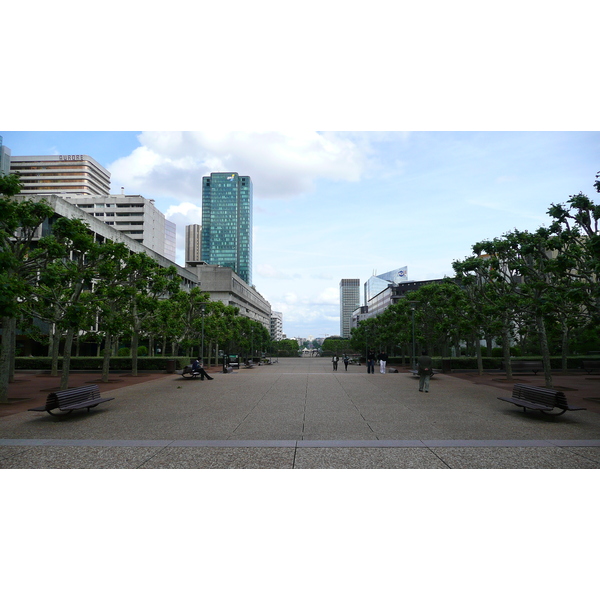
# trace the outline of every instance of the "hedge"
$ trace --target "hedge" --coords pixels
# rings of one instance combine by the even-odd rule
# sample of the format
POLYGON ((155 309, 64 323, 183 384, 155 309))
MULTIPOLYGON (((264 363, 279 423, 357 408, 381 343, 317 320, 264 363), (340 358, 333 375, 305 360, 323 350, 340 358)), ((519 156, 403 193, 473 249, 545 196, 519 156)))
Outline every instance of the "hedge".
MULTIPOLYGON (((184 357, 138 357, 138 371, 166 371, 167 367, 168 361, 175 360, 175 369, 182 369, 185 365, 189 364, 191 359, 184 357)), ((19 370, 51 370, 51 357, 16 357, 15 362, 15 368, 19 370)), ((102 357, 72 357, 70 363, 70 371, 95 370, 101 371, 103 363, 102 357)), ((110 371, 132 371, 132 361, 131 357, 111 357, 110 366, 110 371)), ((58 365, 58 369, 62 370, 62 359, 59 358, 58 365)))

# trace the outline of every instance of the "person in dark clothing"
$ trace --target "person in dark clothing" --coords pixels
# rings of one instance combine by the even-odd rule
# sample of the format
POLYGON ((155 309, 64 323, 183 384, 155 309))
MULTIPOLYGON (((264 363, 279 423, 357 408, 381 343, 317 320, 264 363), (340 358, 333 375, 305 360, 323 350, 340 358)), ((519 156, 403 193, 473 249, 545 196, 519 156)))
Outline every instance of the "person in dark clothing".
POLYGON ((349 357, 346 355, 343 356, 343 361, 345 366, 345 370, 346 372, 348 367, 349 361, 349 357))
POLYGON ((205 370, 204 370, 201 362, 199 358, 195 359, 192 365, 192 372, 196 372, 200 373, 200 379, 203 380, 205 379, 212 380, 213 378, 209 376, 205 370))
POLYGON ((367 361, 368 373, 374 373, 374 366, 376 358, 375 355, 374 351, 370 349, 367 354, 367 361))
POLYGON ((429 393, 429 384, 430 378, 433 373, 432 364, 432 359, 427 355, 427 351, 423 351, 421 357, 419 357, 418 362, 419 387, 419 391, 429 393))
POLYGON ((336 371, 338 366, 339 358, 336 353, 336 355, 333 356, 332 360, 333 366, 333 370, 336 371))

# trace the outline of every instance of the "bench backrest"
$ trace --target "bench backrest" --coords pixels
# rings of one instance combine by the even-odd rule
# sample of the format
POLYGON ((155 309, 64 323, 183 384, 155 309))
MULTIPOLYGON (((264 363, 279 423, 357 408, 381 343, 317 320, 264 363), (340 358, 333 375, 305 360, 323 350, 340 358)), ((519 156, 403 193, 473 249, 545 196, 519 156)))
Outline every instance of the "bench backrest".
POLYGON ((77 404, 84 401, 89 400, 99 399, 100 397, 99 387, 96 385, 90 385, 66 390, 62 390, 50 393, 47 398, 46 403, 46 410, 67 408, 71 405, 77 404))
POLYGON ((514 384, 513 397, 554 407, 567 408, 568 405, 566 397, 562 391, 536 387, 523 384, 514 384))

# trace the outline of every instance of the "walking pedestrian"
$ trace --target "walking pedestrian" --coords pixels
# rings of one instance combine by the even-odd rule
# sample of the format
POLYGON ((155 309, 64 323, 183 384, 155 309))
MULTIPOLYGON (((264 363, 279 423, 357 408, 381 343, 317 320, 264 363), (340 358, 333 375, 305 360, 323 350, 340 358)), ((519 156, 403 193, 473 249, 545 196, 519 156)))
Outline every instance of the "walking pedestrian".
POLYGON ((386 371, 386 366, 388 358, 388 357, 387 353, 383 352, 382 351, 379 355, 380 367, 380 373, 385 375, 386 371))
POLYGON ((345 371, 347 371, 348 366, 349 362, 349 358, 348 356, 344 354, 343 359, 343 360, 345 367, 345 371))
POLYGON ((374 373, 374 366, 376 358, 374 352, 371 348, 367 353, 367 361, 368 373, 374 373))
POLYGON ((337 371, 337 369, 339 358, 336 353, 336 355, 334 355, 332 359, 333 367, 333 371, 337 371))
POLYGON ((432 364, 432 359, 428 355, 426 350, 424 350, 421 357, 419 357, 418 362, 419 387, 419 391, 429 393, 429 386, 430 378, 433 373, 432 364))

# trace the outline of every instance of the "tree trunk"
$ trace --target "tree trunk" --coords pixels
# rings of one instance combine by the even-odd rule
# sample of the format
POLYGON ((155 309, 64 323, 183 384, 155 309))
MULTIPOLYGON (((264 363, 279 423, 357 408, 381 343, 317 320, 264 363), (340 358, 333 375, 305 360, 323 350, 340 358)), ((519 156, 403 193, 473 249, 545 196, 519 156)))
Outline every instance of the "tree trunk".
POLYGON ((10 355, 9 376, 9 383, 14 382, 15 378, 15 370, 16 348, 16 318, 12 317, 11 338, 11 342, 10 340, 12 350, 10 355))
POLYGON ((52 335, 52 349, 51 372, 51 376, 56 377, 58 376, 58 367, 60 344, 61 336, 56 327, 52 335))
POLYGON ((6 317, 2 317, 2 341, 0 349, 0 402, 7 402, 8 398, 8 389, 10 374, 11 357, 14 352, 14 347, 10 347, 13 339, 12 330, 16 326, 16 322, 14 318, 6 317))
POLYGON ((138 332, 134 330, 131 337, 131 350, 132 372, 132 376, 138 376, 138 347, 139 337, 138 332))
POLYGON ((105 344, 103 353, 102 382, 108 382, 109 378, 110 366, 110 361, 112 350, 112 336, 108 333, 106 333, 105 338, 105 344))
POLYGON ((567 326, 563 324, 562 333, 561 361, 561 363, 563 374, 567 374, 568 370, 568 365, 569 343, 569 331, 567 326))
POLYGON ((537 326, 541 349, 545 380, 545 386, 549 388, 553 387, 550 356, 545 324, 544 321, 543 316, 539 315, 536 319, 537 326))
POLYGON ((63 354, 63 358, 61 374, 60 386, 60 390, 64 390, 68 389, 69 376, 70 372, 70 364, 72 349, 72 345, 75 332, 74 327, 67 330, 64 349, 63 354))
POLYGON ((502 331, 502 335, 503 357, 506 374, 506 378, 508 381, 512 381, 512 369, 510 357, 510 333, 508 325, 504 325, 502 331))
POLYGON ((482 352, 482 348, 481 344, 477 339, 476 344, 476 351, 477 361, 478 373, 480 376, 484 374, 483 367, 482 352))

